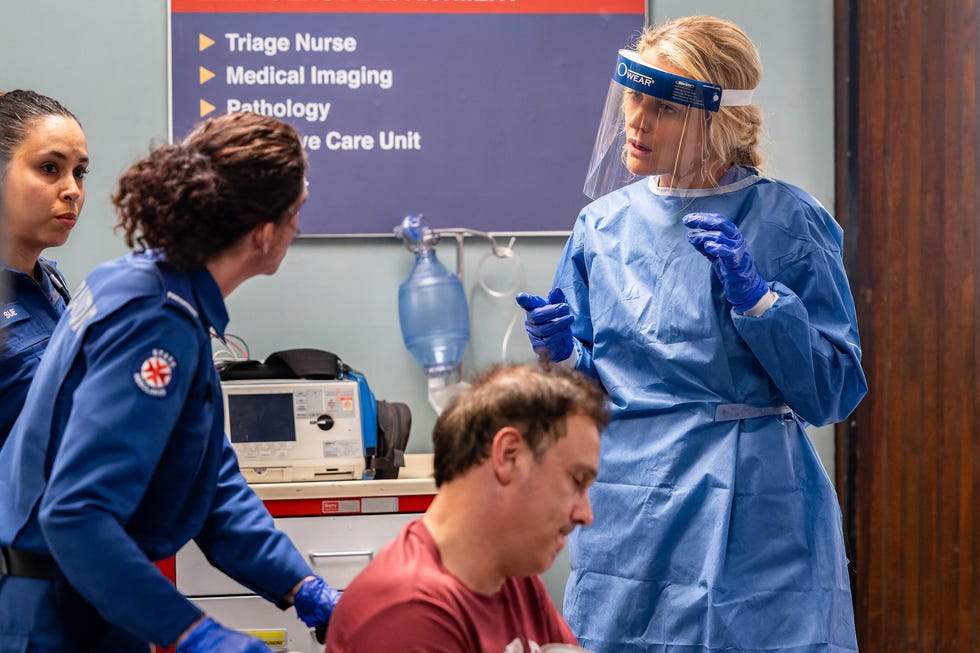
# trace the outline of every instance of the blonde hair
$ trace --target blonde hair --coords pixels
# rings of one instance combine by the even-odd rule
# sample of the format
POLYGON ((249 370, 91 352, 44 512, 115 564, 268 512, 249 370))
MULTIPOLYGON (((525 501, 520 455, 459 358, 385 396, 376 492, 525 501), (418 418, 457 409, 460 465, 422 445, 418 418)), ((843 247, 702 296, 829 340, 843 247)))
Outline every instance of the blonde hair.
MULTIPOLYGON (((755 89, 761 80, 762 65, 756 47, 744 32, 734 24, 719 18, 707 16, 690 16, 646 28, 637 41, 636 50, 641 54, 648 50, 652 50, 694 79, 718 84, 724 89, 755 89)), ((713 154, 722 162, 760 168, 763 158, 760 148, 762 133, 762 115, 757 106, 751 104, 746 106, 722 106, 713 118, 709 134, 709 145, 713 154)))

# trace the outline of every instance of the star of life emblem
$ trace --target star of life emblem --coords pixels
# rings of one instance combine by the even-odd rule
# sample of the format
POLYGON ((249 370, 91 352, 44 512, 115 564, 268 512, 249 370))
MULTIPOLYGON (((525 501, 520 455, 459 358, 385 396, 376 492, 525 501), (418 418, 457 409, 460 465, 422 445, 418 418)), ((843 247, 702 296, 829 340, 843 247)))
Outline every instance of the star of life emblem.
POLYGON ((177 365, 173 356, 163 349, 154 349, 142 361, 133 375, 134 381, 143 392, 154 397, 165 397, 171 384, 175 378, 177 365))

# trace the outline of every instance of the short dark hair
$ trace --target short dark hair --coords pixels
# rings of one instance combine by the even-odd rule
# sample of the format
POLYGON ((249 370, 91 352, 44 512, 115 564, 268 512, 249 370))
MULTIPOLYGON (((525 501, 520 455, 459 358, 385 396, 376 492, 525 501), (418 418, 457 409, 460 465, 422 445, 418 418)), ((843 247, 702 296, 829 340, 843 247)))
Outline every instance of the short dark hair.
POLYGON ((124 231, 127 245, 162 249, 170 265, 188 271, 202 265, 216 254, 230 247, 257 225, 284 220, 305 190, 307 162, 299 135, 292 126, 273 118, 253 113, 239 112, 219 116, 205 121, 178 143, 159 147, 124 173, 112 198, 119 215, 117 228, 124 231))
POLYGON ((0 93, 0 174, 1 174, 17 148, 27 137, 33 123, 48 116, 63 116, 78 121, 74 115, 56 100, 31 90, 18 89, 0 93))
POLYGON ((512 426, 521 432, 526 443, 539 459, 545 450, 565 434, 564 426, 566 417, 577 414, 590 418, 601 431, 609 422, 609 414, 606 395, 596 382, 582 374, 559 366, 497 364, 480 373, 470 386, 457 395, 436 421, 433 432, 435 482, 437 487, 476 466, 488 457, 493 437, 501 428, 512 426))

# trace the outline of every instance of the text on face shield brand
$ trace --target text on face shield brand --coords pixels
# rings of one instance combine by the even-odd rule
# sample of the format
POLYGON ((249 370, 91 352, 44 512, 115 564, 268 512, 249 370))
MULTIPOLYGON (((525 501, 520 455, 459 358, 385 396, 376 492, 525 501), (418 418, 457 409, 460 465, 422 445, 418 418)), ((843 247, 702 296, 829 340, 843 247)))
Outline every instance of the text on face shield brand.
POLYGON ((647 86, 651 86, 654 84, 654 80, 650 77, 641 74, 628 68, 625 63, 620 63, 618 73, 620 77, 625 77, 632 82, 642 84, 647 86))

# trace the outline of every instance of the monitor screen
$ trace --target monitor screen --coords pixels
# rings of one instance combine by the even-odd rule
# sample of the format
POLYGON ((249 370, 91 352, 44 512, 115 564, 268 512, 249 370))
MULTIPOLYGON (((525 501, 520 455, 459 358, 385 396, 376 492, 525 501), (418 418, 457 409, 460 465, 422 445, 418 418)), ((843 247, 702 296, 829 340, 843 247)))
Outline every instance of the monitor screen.
POLYGON ((228 395, 229 425, 229 436, 232 443, 295 442, 296 438, 295 423, 293 408, 293 397, 291 393, 278 393, 274 394, 232 394, 228 395))

